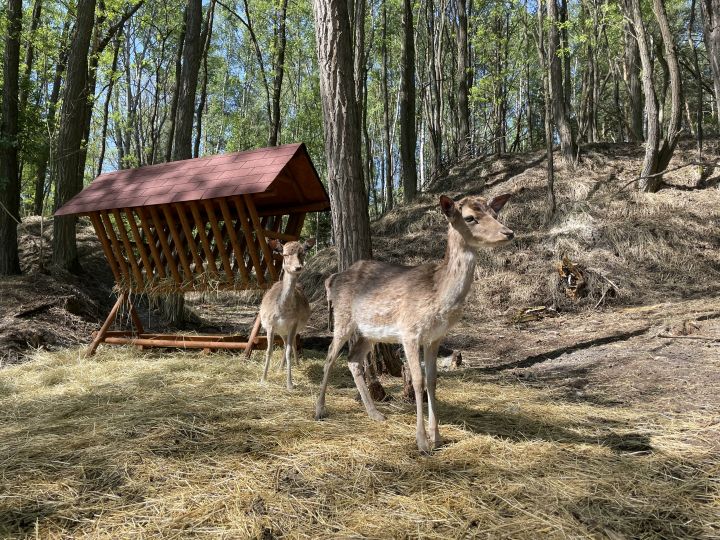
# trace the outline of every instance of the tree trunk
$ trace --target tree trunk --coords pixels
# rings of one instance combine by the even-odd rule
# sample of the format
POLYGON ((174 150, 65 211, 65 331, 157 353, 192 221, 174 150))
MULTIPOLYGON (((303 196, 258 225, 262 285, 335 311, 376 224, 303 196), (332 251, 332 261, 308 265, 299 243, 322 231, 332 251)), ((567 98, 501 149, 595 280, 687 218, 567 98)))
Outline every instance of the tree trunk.
POLYGON ((402 171, 403 196, 406 203, 412 201, 417 195, 417 174, 416 153, 417 139, 415 123, 415 103, 416 99, 415 78, 415 56, 412 0, 403 0, 403 43, 401 63, 400 102, 400 138, 399 142, 402 171))
POLYGON ((703 98, 702 75, 700 68, 696 42, 692 37, 695 25, 696 16, 696 0, 691 0, 690 19, 688 29, 688 41, 693 53, 693 68, 695 72, 697 91, 696 102, 696 128, 695 132, 696 142, 696 148, 699 161, 702 157, 703 135, 703 98))
POLYGON ((202 33, 201 40, 203 44, 202 57, 203 78, 202 81, 200 98, 198 103, 196 115, 196 133, 193 151, 193 157, 198 158, 200 151, 200 146, 202 131, 202 119, 204 110, 206 105, 208 80, 208 66, 207 62, 212 34, 213 27, 215 2, 212 1, 208 10, 205 27, 202 33))
POLYGON ((720 0, 701 0, 701 10, 703 19, 704 35, 704 39, 712 74, 715 102, 715 110, 719 128, 720 126, 720 0))
POLYGON ((383 3, 382 14, 382 41, 381 45, 382 67, 382 88, 383 110, 384 142, 384 163, 385 171, 384 175, 385 181, 385 211, 390 211, 394 205, 392 159, 389 104, 388 82, 387 27, 387 0, 383 3))
POLYGON ((186 7, 183 18, 183 23, 178 40, 178 47, 175 60, 175 88, 171 102, 169 118, 170 122, 169 126, 167 143, 165 151, 165 161, 168 162, 172 160, 173 147, 175 136, 176 121, 182 74, 182 63, 187 24, 188 8, 186 7))
MULTIPOLYGON (((625 26, 624 38, 625 40, 625 52, 624 56, 625 68, 625 83, 628 94, 627 123, 629 134, 629 140, 639 142, 644 141, 643 132, 643 110, 642 87, 640 77, 640 70, 641 62, 638 42, 632 31, 632 25, 628 22, 625 26)), ((626 11, 632 13, 631 0, 625 0, 626 11)))
POLYGON ((280 107, 281 93, 284 74, 286 43, 286 24, 288 0, 282 0, 280 8, 279 18, 274 50, 275 50, 275 56, 273 60, 273 69, 274 75, 272 101, 272 112, 270 136, 268 142, 268 146, 275 146, 278 142, 280 127, 280 107))
POLYGON ((328 185, 332 211, 333 232, 336 243, 339 271, 344 271, 358 260, 371 258, 371 247, 367 197, 361 173, 360 130, 353 75, 353 59, 350 27, 346 0, 313 0, 313 10, 315 19, 320 88, 323 113, 326 155, 328 170, 328 185))
POLYGON ((106 148, 106 143, 110 104, 114 87, 118 61, 120 45, 120 37, 118 35, 113 52, 113 58, 109 77, 110 79, 108 84, 106 97, 103 110, 103 116, 102 131, 100 139, 100 153, 98 161, 97 176, 103 173, 102 172, 106 148))
MULTIPOLYGON (((83 186, 83 176, 84 162, 81 158, 85 125, 85 115, 88 98, 88 56, 93 28, 95 9, 95 0, 79 0, 76 9, 76 24, 69 51, 66 82, 63 96, 55 162, 57 188, 56 207, 60 206, 80 192, 83 186)), ((63 269, 78 273, 81 269, 78 257, 75 230, 76 216, 57 216, 53 222, 54 233, 53 240, 53 263, 63 269)))
POLYGON ((467 152, 469 139, 469 121, 470 115, 469 111, 468 94, 469 93, 467 76, 469 67, 468 25, 466 0, 456 0, 456 5, 458 14, 457 45, 458 109, 458 154, 462 156, 467 152))
POLYGON ((646 30, 642 17, 639 0, 629 0, 630 17, 633 22, 634 31, 639 48, 639 53, 642 65, 642 80, 645 98, 645 111, 647 118, 647 129, 645 155, 640 175, 638 187, 644 191, 653 191, 657 189, 655 183, 660 183, 654 178, 649 177, 656 172, 660 134, 660 129, 658 113, 658 106, 653 81, 653 65, 650 53, 646 30))
MULTIPOLYGON (((543 76, 544 110, 544 122, 548 178, 547 191, 546 222, 555 214, 556 206, 554 191, 554 170, 552 108, 555 99, 554 92, 553 80, 550 73, 549 66, 548 51, 552 48, 549 42, 551 41, 551 32, 548 33, 546 46, 545 26, 542 8, 540 4, 537 11, 538 23, 537 44, 543 76)), ((550 3, 556 0, 544 0, 550 3)))
POLYGON ((570 165, 574 163, 576 152, 575 144, 569 117, 569 111, 566 104, 563 87, 563 73, 561 60, 558 54, 559 41, 558 22, 558 13, 556 0, 548 0, 547 5, 547 14, 549 21, 547 58, 548 58, 552 90, 553 116, 560 140, 561 152, 563 160, 570 165))
POLYGON ((17 237, 17 226, 19 221, 20 195, 20 186, 18 152, 20 128, 19 121, 19 80, 20 40, 22 28, 22 0, 8 0, 6 13, 7 23, 3 72, 3 93, 2 116, 0 124, 0 275, 11 275, 20 273, 17 237))

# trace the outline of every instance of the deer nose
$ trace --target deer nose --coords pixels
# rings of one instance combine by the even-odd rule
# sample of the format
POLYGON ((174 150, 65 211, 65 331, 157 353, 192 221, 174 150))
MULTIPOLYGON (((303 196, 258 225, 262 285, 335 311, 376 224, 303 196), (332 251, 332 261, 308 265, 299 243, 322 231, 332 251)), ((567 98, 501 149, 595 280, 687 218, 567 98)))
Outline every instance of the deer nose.
POLYGON ((299 272, 301 271, 303 267, 301 266, 295 266, 293 269, 294 272, 299 272))
POLYGON ((512 240, 514 237, 514 232, 510 230, 502 233, 506 236, 506 237, 508 240, 512 240))

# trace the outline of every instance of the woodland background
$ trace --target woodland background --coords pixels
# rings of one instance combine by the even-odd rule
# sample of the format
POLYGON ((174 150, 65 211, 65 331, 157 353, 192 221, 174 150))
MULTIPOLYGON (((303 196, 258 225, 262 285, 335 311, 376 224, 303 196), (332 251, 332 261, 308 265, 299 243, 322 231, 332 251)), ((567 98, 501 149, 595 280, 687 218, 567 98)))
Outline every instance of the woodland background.
MULTIPOLYGON (((308 223, 307 233, 340 245, 340 268, 370 253, 368 220, 382 215, 400 201, 409 201, 443 175, 450 166, 473 156, 527 151, 559 144, 561 158, 572 165, 582 158, 582 144, 600 141, 646 141, 645 160, 638 164, 638 190, 655 191, 662 187, 662 178, 680 135, 694 135, 700 155, 704 133, 717 132, 720 119, 720 0, 552 0, 548 1, 408 0, 305 1, 229 0, 152 2, 116 0, 81 0, 74 2, 8 0, 2 10, 3 87, 0 165, 0 274, 19 273, 15 226, 24 215, 48 215, 103 171, 304 140, 328 186, 333 206, 332 228, 325 215, 308 223), (360 223, 351 238, 343 232, 342 218, 360 223)), ((74 217, 54 220, 53 262, 62 269, 78 271, 74 217)), ((552 160, 548 160, 548 216, 554 212, 552 160)))

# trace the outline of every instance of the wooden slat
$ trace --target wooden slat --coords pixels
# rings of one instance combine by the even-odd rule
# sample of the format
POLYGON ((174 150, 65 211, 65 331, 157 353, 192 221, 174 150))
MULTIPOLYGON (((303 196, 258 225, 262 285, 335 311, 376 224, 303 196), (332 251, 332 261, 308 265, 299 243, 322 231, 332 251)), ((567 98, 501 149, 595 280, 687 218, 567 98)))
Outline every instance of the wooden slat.
POLYGON ((104 340, 110 326, 114 320, 119 309, 126 299, 128 294, 127 292, 123 292, 118 298, 100 329, 95 335, 93 340, 85 353, 86 357, 93 356, 99 344, 104 340))
POLYGON ((213 274, 217 274, 217 267, 216 260, 212 251, 212 247, 205 232, 205 222, 202 220, 197 203, 191 200, 188 204, 194 218, 199 238, 206 256, 206 258, 208 265, 208 271, 213 274))
POLYGON ((234 282, 234 276, 228 253, 226 249, 225 244, 213 206, 212 202, 209 200, 204 200, 203 203, 208 216, 209 221, 215 237, 215 244, 217 247, 226 274, 230 282, 234 282))
MULTIPOLYGON (((264 228, 261 224, 252 199, 249 195, 244 195, 243 197, 250 215, 258 242, 266 260, 268 262, 272 260, 271 251, 262 232, 264 228)), ((273 264, 268 264, 268 268, 271 277, 271 281, 275 282, 278 278, 278 274, 273 264)))
POLYGON ((246 248, 248 251, 252 262, 255 268, 255 271, 258 284, 262 287, 266 284, 263 274, 259 254, 255 245, 253 235, 248 220, 248 216, 245 208, 245 204, 242 198, 238 196, 232 198, 233 199, 243 231, 246 243, 246 248))
POLYGON ((145 272, 145 279, 148 281, 152 280, 153 276, 153 270, 152 263, 149 257, 135 220, 134 214, 130 208, 125 208, 124 212, 130 226, 131 232, 134 239, 135 240, 134 245, 140 254, 145 272))
POLYGON ((150 249, 153 260, 155 264, 155 269, 161 278, 166 278, 166 273, 162 261, 160 253, 158 249, 156 241, 149 224, 144 208, 137 206, 136 211, 140 220, 141 226, 147 240, 147 243, 150 249))
POLYGON ((193 259, 195 266, 195 272, 198 276, 204 274, 204 265, 192 232, 192 227, 186 215, 186 206, 176 202, 174 206, 180 219, 181 225, 193 259))
POLYGON ((97 235, 100 240, 107 261, 117 283, 121 281, 121 274, 118 267, 118 263, 113 252, 106 232, 103 224, 97 212, 91 212, 89 216, 94 227, 97 235))
POLYGON ((100 214, 101 218, 112 244, 113 252, 118 263, 118 265, 123 276, 130 283, 130 271, 127 266, 127 263, 122 255, 122 250, 109 217, 106 211, 101 211, 100 214))
POLYGON ((118 209, 113 209, 111 211, 115 219, 119 234, 127 255, 127 259, 129 260, 132 271, 136 281, 136 287, 129 287, 132 289, 139 290, 143 288, 144 281, 134 253, 128 237, 122 217, 118 209))
POLYGON ((170 233, 172 237, 175 249, 180 259, 185 275, 185 281, 193 281, 193 276, 185 250, 186 243, 181 239, 173 216, 169 206, 167 205, 162 205, 161 208, 167 222, 170 233))
POLYGON ((242 276, 243 284, 249 284, 250 278, 245 265, 244 255, 244 251, 241 246, 234 227, 231 213, 226 200, 224 198, 219 200, 219 203, 226 230, 233 248, 238 270, 242 276))
POLYGON ((295 236, 296 239, 299 239, 304 223, 306 215, 303 211, 300 213, 295 213, 291 214, 289 219, 285 230, 285 234, 289 234, 295 236))
POLYGON ((174 280, 178 286, 182 286, 182 280, 170 248, 166 234, 157 210, 155 206, 150 206, 149 209, 153 222, 155 230, 159 240, 169 268, 174 280))
POLYGON ((281 240, 285 242, 290 241, 294 241, 298 239, 296 235, 265 229, 264 228, 263 232, 266 238, 271 238, 281 240))

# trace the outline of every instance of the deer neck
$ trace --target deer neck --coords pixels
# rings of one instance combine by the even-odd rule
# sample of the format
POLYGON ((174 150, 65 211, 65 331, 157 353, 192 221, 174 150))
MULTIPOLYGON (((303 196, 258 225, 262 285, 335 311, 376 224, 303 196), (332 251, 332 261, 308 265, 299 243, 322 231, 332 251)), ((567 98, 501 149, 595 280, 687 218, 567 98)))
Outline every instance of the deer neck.
POLYGON ((279 301, 280 305, 287 305, 294 301, 295 296, 294 293, 296 287, 297 279, 297 274, 293 274, 288 272, 284 272, 283 275, 282 287, 280 296, 279 301))
POLYGON ((442 311, 450 311, 460 306, 464 301, 469 291, 473 281, 476 262, 476 252, 468 246, 460 233, 450 226, 448 234, 448 242, 445 257, 436 270, 435 277, 438 307, 442 311))

